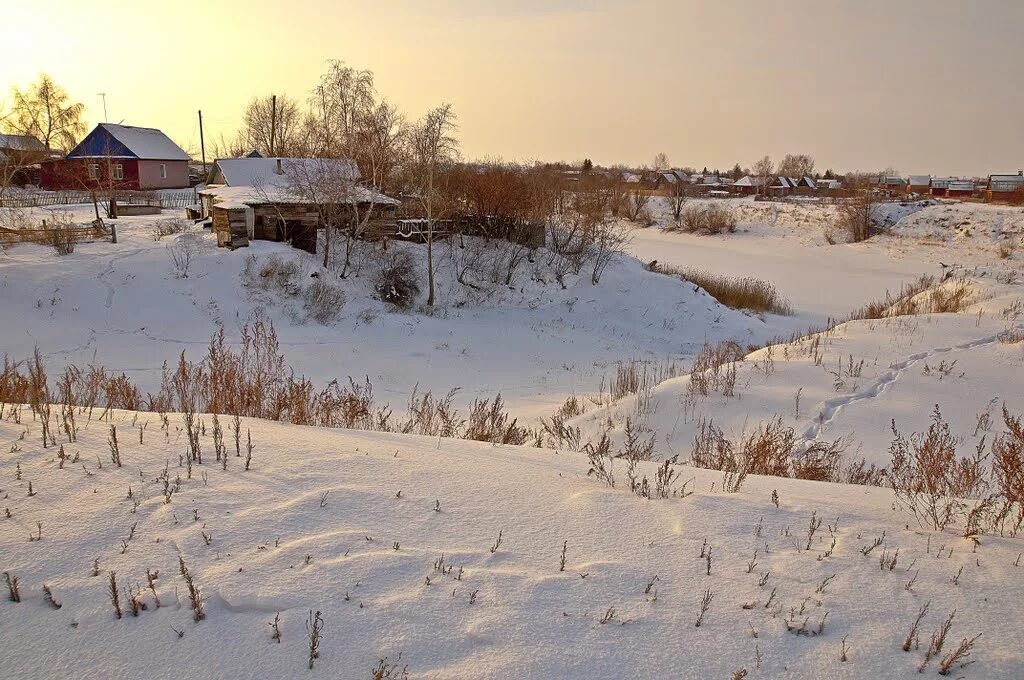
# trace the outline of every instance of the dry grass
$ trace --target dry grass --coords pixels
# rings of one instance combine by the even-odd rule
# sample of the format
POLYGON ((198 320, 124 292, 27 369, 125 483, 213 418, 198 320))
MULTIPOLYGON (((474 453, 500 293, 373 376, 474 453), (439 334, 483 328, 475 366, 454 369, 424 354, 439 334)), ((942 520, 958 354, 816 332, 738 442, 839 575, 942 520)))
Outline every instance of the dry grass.
POLYGON ((730 277, 716 274, 703 269, 681 268, 670 265, 665 265, 658 263, 651 270, 687 281, 703 289, 722 304, 730 308, 787 315, 793 313, 790 304, 779 294, 774 285, 769 282, 751 277, 730 277))
MULTIPOLYGON (((756 430, 735 442, 731 441, 710 421, 701 421, 691 452, 691 465, 742 475, 753 474, 804 479, 819 481, 840 482, 851 476, 849 470, 863 469, 863 463, 842 470, 842 455, 849 446, 849 441, 842 438, 831 442, 823 441, 799 442, 792 428, 785 427, 780 416, 772 421, 759 424, 756 430)), ((861 484, 881 481, 880 472, 872 470, 873 474, 862 473, 859 478, 861 484)))
POLYGON ((973 298, 972 288, 963 279, 955 279, 939 282, 932 276, 925 275, 916 280, 903 286, 898 294, 887 293, 883 299, 873 301, 851 314, 850 319, 854 320, 877 319, 936 313, 956 313, 964 311, 968 308, 973 298))

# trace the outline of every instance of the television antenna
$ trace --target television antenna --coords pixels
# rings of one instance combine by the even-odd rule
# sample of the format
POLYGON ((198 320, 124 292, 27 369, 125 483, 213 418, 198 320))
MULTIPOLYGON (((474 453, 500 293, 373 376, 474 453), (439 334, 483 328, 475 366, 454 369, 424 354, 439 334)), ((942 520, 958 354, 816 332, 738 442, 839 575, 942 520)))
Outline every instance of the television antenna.
POLYGON ((107 93, 103 92, 97 93, 102 99, 103 103, 104 117, 104 122, 108 122, 107 108, 106 99, 107 93))

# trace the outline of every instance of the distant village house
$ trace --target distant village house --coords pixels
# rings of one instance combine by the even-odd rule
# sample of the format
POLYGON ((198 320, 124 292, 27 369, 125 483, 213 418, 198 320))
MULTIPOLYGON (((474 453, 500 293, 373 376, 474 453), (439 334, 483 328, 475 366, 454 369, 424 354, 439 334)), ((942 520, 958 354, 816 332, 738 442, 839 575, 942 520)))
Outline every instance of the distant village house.
POLYGON ((41 187, 45 189, 149 190, 189 188, 189 155, 158 129, 101 123, 62 159, 44 162, 41 169, 41 187))

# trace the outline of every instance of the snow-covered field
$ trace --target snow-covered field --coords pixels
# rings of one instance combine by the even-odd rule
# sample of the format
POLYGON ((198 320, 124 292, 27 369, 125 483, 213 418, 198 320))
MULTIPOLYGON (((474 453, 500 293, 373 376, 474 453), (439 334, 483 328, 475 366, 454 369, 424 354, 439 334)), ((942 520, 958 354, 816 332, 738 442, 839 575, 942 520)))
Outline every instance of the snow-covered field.
MULTIPOLYGON (((0 602, 0 660, 4 677, 151 677, 155 670, 178 677, 368 677, 382 658, 407 666, 411 678, 728 678, 744 667, 752 678, 916 678, 930 634, 955 610, 956 614, 941 658, 967 637, 982 634, 969 660, 977 661, 952 677, 1019 678, 1024 667, 1020 540, 984 537, 978 547, 955 535, 920 531, 891 506, 891 494, 883 489, 763 477, 749 479, 738 494, 722 494, 720 473, 684 468, 687 496, 647 501, 586 476, 587 460, 581 454, 384 434, 336 431, 243 420, 255 447, 248 473, 229 440, 227 470, 215 462, 208 418, 203 463, 186 479, 180 418, 172 417, 166 430, 154 414, 115 413, 110 423, 93 420, 64 451, 73 458, 61 469, 54 450, 39 447, 39 429, 25 409, 21 424, 0 422, 2 501, 13 517, 0 520, 1 567, 20 579, 21 603, 0 602), (309 673, 306 622, 310 612, 321 611, 324 626, 314 671, 309 673), (135 617, 122 590, 120 621, 108 594, 110 573, 148 608, 135 617), (205 619, 195 622, 178 559, 183 560, 204 601, 205 619), (900 648, 918 610, 929 602, 917 646, 904 653, 900 648), (110 425, 116 426, 123 467, 113 466, 107 442, 110 425), (706 591, 713 599, 700 627, 694 626, 706 591), (880 557, 898 552, 896 567, 880 569, 880 557), (177 491, 164 503, 164 471, 177 491), (48 586, 60 610, 45 602, 42 586, 48 586), (280 644, 269 625, 279 613, 280 644), (866 555, 861 552, 880 537, 884 542, 866 555), (812 517, 823 522, 808 539, 812 517), (146 571, 159 572, 150 591, 146 571)), ((932 659, 926 675, 935 676, 939 660, 932 659)))
POLYGON ((1000 411, 1024 412, 1024 210, 936 201, 883 207, 891 229, 863 244, 828 245, 825 233, 835 218, 830 206, 726 200, 739 217, 738 232, 711 237, 637 228, 628 256, 615 261, 595 287, 586 275, 558 284, 540 257, 512 284, 478 292, 457 283, 448 259, 441 267, 438 312, 395 311, 373 294, 373 271, 386 254, 368 247, 357 275, 341 281, 300 252, 267 242, 229 253, 200 231, 153 240, 154 217, 118 220, 119 244, 84 243, 62 258, 45 246, 19 245, 0 252, 0 352, 20 361, 38 347, 51 371, 95 361, 155 391, 163 365, 183 351, 197 361, 220 325, 232 342, 256 309, 273 321, 289 364, 321 385, 332 378, 369 376, 379 399, 401 410, 415 385, 441 393, 462 386, 459 405, 501 392, 511 414, 533 425, 574 394, 587 410, 568 421, 586 443, 609 433, 617 449, 627 423, 654 442, 654 461, 638 463, 638 474, 654 481, 659 460, 677 456, 669 497, 644 499, 629 491, 624 461, 615 461, 615 489, 588 474, 588 456, 575 450, 505 446, 398 434, 320 429, 243 418, 239 458, 230 431, 226 466, 215 460, 211 416, 203 416, 203 464, 188 469, 182 416, 115 411, 109 421, 81 413, 78 440, 45 449, 29 407, 0 410, 0 528, 0 569, 20 579, 21 603, 0 601, 0 677, 150 677, 156 668, 180 677, 297 677, 310 674, 306 618, 318 610, 325 624, 314 674, 367 679, 386 657, 384 677, 441 678, 805 678, 918 677, 932 633, 956 610, 946 644, 923 668, 931 676, 964 638, 979 637, 965 667, 951 662, 950 677, 1017 678, 1024 676, 1024 617, 1020 610, 1024 544, 1017 538, 925 530, 897 505, 889 488, 751 476, 732 494, 722 473, 687 464, 700 423, 712 423, 734 442, 775 420, 802 442, 846 440, 843 462, 888 466, 893 420, 903 433, 923 432, 936 405, 967 456, 1002 430, 1000 411), (620 361, 636 358, 688 366, 704 344, 737 341, 734 386, 695 394, 690 375, 675 377, 612 404, 592 398, 620 361), (693 285, 644 269, 652 261, 768 280, 793 304, 793 316, 757 315, 727 309, 693 285), (958 312, 853 320, 808 337, 804 331, 886 295, 923 274, 950 277, 943 289, 965 287, 969 300, 958 312), (310 285, 328 276, 346 300, 336 317, 316 322, 304 302, 310 285), (196 250, 188 278, 176 277, 167 249, 188 241, 196 250), (205 618, 195 621, 179 558, 204 596, 205 618), (115 571, 124 616, 118 620, 107 591, 115 571), (916 615, 927 604, 917 640, 902 648, 916 615), (123 467, 115 465, 108 440, 115 425, 123 467), (252 470, 244 470, 246 430, 254 443, 252 470), (147 609, 132 617, 129 602, 135 589, 147 609), (748 353, 748 347, 793 334, 793 339, 748 353), (260 276, 271 264, 288 275, 260 276), (695 626, 706 592, 711 606, 695 626), (44 584, 61 607, 46 603, 44 584), (146 570, 159 571, 150 590, 146 570))

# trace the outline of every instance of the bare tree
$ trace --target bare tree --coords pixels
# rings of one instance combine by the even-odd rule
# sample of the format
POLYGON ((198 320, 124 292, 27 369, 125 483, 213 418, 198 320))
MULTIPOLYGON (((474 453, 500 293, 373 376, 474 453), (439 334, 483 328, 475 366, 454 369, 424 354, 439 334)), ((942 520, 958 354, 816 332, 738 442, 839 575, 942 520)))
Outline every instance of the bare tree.
POLYGON ((813 176, 815 165, 815 161, 810 155, 804 154, 787 154, 780 163, 778 169, 778 174, 787 177, 799 178, 813 176))
POLYGON ((653 166, 653 170, 667 170, 671 167, 668 155, 664 152, 660 152, 654 157, 653 166))
POLYGON ((310 98, 310 126, 312 131, 315 154, 327 157, 347 157, 360 162, 352 155, 359 129, 367 120, 374 107, 375 91, 372 71, 354 69, 337 60, 331 60, 310 98))
POLYGON ((753 175, 759 180, 758 193, 767 193, 767 188, 771 182, 772 177, 774 173, 774 164, 770 157, 767 155, 754 163, 752 170, 753 175))
POLYGON ((244 109, 242 133, 250 148, 254 148, 268 156, 288 156, 295 152, 301 137, 302 118, 298 102, 283 94, 276 96, 254 97, 244 109))
POLYGON ((4 129, 12 133, 32 136, 40 140, 47 149, 57 149, 66 152, 75 146, 86 130, 82 117, 84 110, 84 104, 71 101, 66 91, 52 80, 47 74, 41 73, 37 83, 26 90, 12 89, 12 110, 3 121, 4 129))
POLYGON ((636 187, 629 191, 629 216, 630 220, 635 221, 639 220, 648 204, 650 200, 650 195, 643 189, 636 187))
POLYGON ((682 217, 683 209, 693 189, 693 187, 688 180, 680 178, 670 187, 668 196, 670 209, 674 220, 678 226, 682 217))
POLYGON ((450 104, 443 104, 427 113, 413 128, 410 137, 410 163, 418 197, 425 212, 427 231, 426 238, 427 244, 428 293, 427 306, 432 308, 435 303, 435 290, 433 252, 435 209, 441 205, 445 197, 440 184, 436 181, 441 172, 455 160, 458 148, 454 133, 457 128, 455 114, 450 104))
POLYGON ((861 242, 870 238, 876 231, 874 219, 876 215, 876 207, 879 202, 878 194, 871 189, 867 184, 850 181, 847 186, 853 193, 853 197, 844 201, 839 208, 839 225, 841 230, 845 232, 850 242, 861 242))

